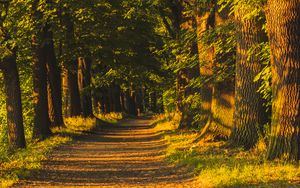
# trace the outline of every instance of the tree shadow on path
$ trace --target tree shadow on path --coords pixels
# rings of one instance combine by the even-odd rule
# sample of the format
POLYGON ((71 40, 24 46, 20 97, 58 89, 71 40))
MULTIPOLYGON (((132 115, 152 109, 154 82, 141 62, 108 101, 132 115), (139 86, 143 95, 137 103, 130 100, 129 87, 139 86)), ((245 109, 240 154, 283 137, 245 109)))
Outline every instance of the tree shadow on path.
POLYGON ((96 127, 91 133, 78 138, 70 144, 60 147, 49 155, 47 160, 43 161, 43 169, 31 172, 31 176, 22 180, 15 187, 60 187, 64 186, 71 187, 83 186, 94 187, 172 187, 198 187, 194 184, 192 170, 185 167, 175 167, 168 164, 164 161, 164 157, 166 146, 165 141, 161 138, 160 134, 151 127, 149 118, 143 118, 139 119, 131 119, 125 120, 117 125, 108 125, 96 127))

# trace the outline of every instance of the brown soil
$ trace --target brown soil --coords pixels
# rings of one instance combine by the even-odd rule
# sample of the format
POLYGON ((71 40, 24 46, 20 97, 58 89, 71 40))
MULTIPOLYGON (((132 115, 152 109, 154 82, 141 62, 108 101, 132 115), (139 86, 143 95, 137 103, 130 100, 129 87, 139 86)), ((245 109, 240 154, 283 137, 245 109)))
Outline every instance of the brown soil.
POLYGON ((198 187, 193 179, 192 171, 184 167, 175 167, 168 164, 164 161, 166 144, 158 132, 153 129, 149 124, 151 120, 139 118, 141 119, 124 120, 120 124, 116 125, 98 127, 89 134, 77 139, 70 144, 59 148, 50 154, 48 158, 44 163, 43 169, 32 173, 32 176, 20 182, 16 187, 111 187, 198 187))

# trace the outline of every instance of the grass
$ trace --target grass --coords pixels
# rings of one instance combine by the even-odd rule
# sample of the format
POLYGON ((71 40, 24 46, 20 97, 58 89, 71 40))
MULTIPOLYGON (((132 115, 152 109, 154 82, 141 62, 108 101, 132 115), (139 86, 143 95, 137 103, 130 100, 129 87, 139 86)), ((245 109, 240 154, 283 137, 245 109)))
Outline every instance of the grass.
MULTIPOLYGON (((66 128, 56 128, 52 129, 53 133, 53 136, 45 140, 39 142, 33 141, 28 144, 26 149, 19 150, 14 153, 1 158, 0 161, 0 187, 8 187, 12 185, 18 181, 21 177, 24 178, 30 175, 29 172, 31 171, 40 169, 42 166, 42 161, 46 159, 47 154, 57 147, 72 141, 74 136, 78 136, 94 128, 96 124, 96 118, 88 118, 86 119, 78 117, 76 118, 66 118, 65 120, 66 128)), ((110 123, 115 122, 124 116, 120 114, 114 113, 113 114, 103 115, 97 115, 97 118, 110 123)))
POLYGON ((195 170, 196 180, 200 187, 300 187, 300 168, 296 165, 286 163, 283 161, 270 162, 265 160, 265 144, 261 142, 257 145, 257 147, 247 152, 240 149, 228 149, 224 141, 193 143, 198 134, 186 131, 175 131, 174 129, 176 120, 172 120, 169 124, 167 121, 168 117, 164 118, 162 114, 156 121, 157 129, 165 131, 164 136, 168 143, 168 147, 166 153, 166 158, 168 162, 177 165, 186 165, 195 170))
POLYGON ((178 127, 178 123, 180 119, 180 118, 179 114, 175 113, 167 113, 165 114, 161 114, 153 116, 154 121, 152 122, 152 126, 155 126, 155 129, 159 131, 165 131, 176 130, 178 127))

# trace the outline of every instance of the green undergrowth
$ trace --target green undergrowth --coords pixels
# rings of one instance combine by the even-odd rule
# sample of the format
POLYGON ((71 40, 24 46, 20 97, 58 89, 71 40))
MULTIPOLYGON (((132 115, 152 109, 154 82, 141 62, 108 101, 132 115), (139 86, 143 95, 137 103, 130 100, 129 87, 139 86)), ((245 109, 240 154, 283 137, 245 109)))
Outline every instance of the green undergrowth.
POLYGON ((265 160, 265 145, 262 141, 253 149, 250 151, 245 151, 241 149, 234 149, 227 147, 226 142, 222 141, 193 143, 196 138, 197 138, 198 134, 187 131, 174 131, 174 119, 168 124, 161 115, 159 122, 161 123, 155 123, 157 128, 164 131, 164 138, 168 141, 168 146, 166 152, 166 158, 168 162, 180 166, 188 166, 194 169, 196 180, 200 187, 300 187, 300 170, 299 166, 293 164, 289 164, 283 161, 270 162, 265 160))
MULTIPOLYGON (((0 187, 8 187, 12 185, 17 182, 21 178, 25 178, 30 175, 30 171, 39 170, 42 166, 42 161, 46 159, 47 154, 52 151, 56 148, 62 145, 72 141, 75 136, 79 136, 83 134, 87 131, 91 130, 95 127, 96 123, 96 118, 83 118, 78 117, 74 118, 66 118, 65 120, 66 128, 56 128, 52 129, 54 135, 45 140, 38 142, 34 140, 27 144, 27 148, 18 150, 12 154, 8 154, 0 157, 0 187)), ((99 115, 96 116, 101 122, 110 124, 118 121, 123 117, 121 114, 113 113, 115 114, 99 115)), ((97 127, 102 125, 97 122, 97 127)))

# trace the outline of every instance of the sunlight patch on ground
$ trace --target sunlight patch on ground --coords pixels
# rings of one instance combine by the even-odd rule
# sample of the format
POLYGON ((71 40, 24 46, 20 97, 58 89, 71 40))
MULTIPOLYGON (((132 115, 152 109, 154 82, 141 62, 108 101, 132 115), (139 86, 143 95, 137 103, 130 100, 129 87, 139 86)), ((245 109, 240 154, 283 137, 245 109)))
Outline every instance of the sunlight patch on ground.
MULTIPOLYGON (((77 117, 73 118, 66 118, 65 120, 66 128, 53 128, 52 130, 54 134, 53 136, 43 141, 39 142, 33 142, 29 143, 26 149, 22 149, 4 159, 0 163, 0 187, 7 187, 18 181, 19 177, 27 177, 30 170, 37 170, 41 168, 41 161, 45 159, 47 154, 57 147, 68 142, 72 141, 72 136, 81 134, 85 131, 89 131, 95 126, 96 120, 95 118, 86 118, 77 117)), ((111 120, 115 117, 121 117, 116 114, 111 115, 107 115, 111 120)))
MULTIPOLYGON (((255 186, 264 187, 300 187, 300 168, 292 164, 288 164, 283 161, 269 162, 265 160, 265 144, 260 143, 254 149, 249 152, 246 152, 241 149, 228 149, 225 141, 192 143, 197 138, 198 134, 185 131, 168 131, 164 133, 164 137, 167 142, 166 157, 167 161, 178 166, 186 165, 191 168, 193 168, 196 175, 199 187, 251 187, 255 186)), ((163 116, 162 114, 159 120, 155 120, 163 123, 157 125, 159 128, 167 123, 161 119, 167 120, 163 116)))

